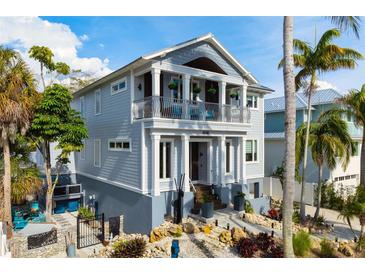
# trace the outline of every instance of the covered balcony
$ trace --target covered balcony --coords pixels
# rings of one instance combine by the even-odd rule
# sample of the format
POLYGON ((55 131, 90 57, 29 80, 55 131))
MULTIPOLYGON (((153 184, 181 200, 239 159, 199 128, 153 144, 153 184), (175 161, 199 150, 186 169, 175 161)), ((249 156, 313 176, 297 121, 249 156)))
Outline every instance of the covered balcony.
POLYGON ((153 118, 174 119, 195 121, 222 122, 250 124, 250 111, 246 106, 246 101, 247 83, 240 78, 227 75, 210 61, 204 59, 188 63, 184 65, 159 64, 159 67, 152 66, 144 71, 138 73, 134 76, 133 117, 134 120, 153 118))

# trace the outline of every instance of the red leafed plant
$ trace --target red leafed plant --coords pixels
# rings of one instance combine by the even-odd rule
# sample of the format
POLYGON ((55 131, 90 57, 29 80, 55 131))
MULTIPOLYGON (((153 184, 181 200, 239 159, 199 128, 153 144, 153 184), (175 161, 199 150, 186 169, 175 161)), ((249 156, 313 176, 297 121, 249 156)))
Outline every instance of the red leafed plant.
POLYGON ((278 219, 279 215, 278 209, 277 211, 275 208, 271 208, 268 212, 269 217, 272 219, 278 219))
POLYGON ((252 239, 248 238, 242 238, 237 245, 237 250, 241 257, 248 258, 252 258, 255 252, 258 251, 258 248, 256 244, 252 239))

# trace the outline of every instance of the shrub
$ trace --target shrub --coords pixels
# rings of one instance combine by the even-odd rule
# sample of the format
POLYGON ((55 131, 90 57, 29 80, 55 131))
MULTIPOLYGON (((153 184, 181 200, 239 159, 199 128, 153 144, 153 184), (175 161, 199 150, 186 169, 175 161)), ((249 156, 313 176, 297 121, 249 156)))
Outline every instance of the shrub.
POLYGON ((344 190, 342 188, 339 192, 334 189, 334 184, 332 183, 328 183, 330 184, 324 184, 322 185, 321 198, 321 207, 337 210, 342 210, 344 206, 345 202, 345 198, 344 200, 343 195, 344 190))
POLYGON ((298 233, 293 236, 293 244, 294 252, 296 256, 304 257, 308 252, 311 248, 312 244, 311 242, 310 235, 304 231, 299 231, 298 233))
POLYGON ((252 258, 255 252, 258 251, 258 248, 255 242, 252 240, 248 238, 241 238, 237 245, 237 250, 240 256, 246 258, 252 258))
POLYGON ((325 220, 324 216, 318 216, 316 220, 315 221, 315 225, 320 227, 321 226, 325 226, 325 224, 326 220, 325 220))
POLYGON ((245 203, 245 213, 253 213, 254 211, 250 202, 246 200, 245 203))
POLYGON ((299 211, 295 210, 293 213, 292 220, 295 224, 299 224, 300 222, 300 215, 299 211))
POLYGON ((78 216, 83 219, 90 220, 94 219, 95 215, 93 211, 92 211, 87 207, 80 207, 78 211, 78 216))
POLYGON ((272 258, 282 258, 284 257, 284 253, 283 248, 281 245, 278 245, 276 244, 272 246, 267 254, 267 257, 272 258))
POLYGON ((255 241, 258 248, 263 251, 266 252, 272 248, 275 244, 274 240, 268 234, 260 232, 255 238, 255 241))
POLYGON ((139 258, 143 257, 144 254, 146 249, 146 242, 143 238, 139 237, 129 240, 120 240, 114 243, 112 247, 112 250, 111 257, 116 258, 139 258))
POLYGON ((320 257, 325 258, 334 258, 335 256, 335 250, 331 242, 327 239, 323 239, 320 243, 320 257))

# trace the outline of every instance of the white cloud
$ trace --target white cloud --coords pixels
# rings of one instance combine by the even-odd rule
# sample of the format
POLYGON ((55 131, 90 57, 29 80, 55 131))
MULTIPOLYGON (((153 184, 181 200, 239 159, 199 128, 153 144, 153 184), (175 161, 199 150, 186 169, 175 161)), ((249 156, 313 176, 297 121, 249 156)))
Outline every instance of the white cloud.
POLYGON ((81 41, 88 41, 89 40, 89 36, 86 34, 84 34, 79 37, 81 41))
POLYGON ((71 69, 79 69, 96 77, 104 76, 112 71, 108 66, 109 60, 107 59, 102 60, 97 57, 91 57, 87 58, 78 56, 78 50, 82 45, 82 41, 89 37, 85 34, 79 38, 67 25, 59 23, 53 23, 37 17, 0 17, 0 44, 9 45, 19 51, 37 75, 39 72, 39 64, 28 57, 28 49, 34 45, 47 46, 53 51, 55 60, 64 62, 70 65, 71 69))
POLYGON ((317 80, 317 83, 318 89, 333 89, 338 90, 338 88, 334 85, 331 83, 330 82, 317 80))

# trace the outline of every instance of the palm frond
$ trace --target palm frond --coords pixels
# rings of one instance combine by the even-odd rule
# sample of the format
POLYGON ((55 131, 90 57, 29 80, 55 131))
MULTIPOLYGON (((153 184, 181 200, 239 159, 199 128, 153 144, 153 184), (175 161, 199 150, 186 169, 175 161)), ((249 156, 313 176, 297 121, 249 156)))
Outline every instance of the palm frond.
POLYGON ((330 21, 334 24, 340 29, 343 31, 349 31, 351 30, 356 36, 358 38, 360 37, 359 34, 361 18, 358 16, 329 16, 331 17, 326 17, 332 20, 330 21))

